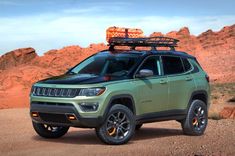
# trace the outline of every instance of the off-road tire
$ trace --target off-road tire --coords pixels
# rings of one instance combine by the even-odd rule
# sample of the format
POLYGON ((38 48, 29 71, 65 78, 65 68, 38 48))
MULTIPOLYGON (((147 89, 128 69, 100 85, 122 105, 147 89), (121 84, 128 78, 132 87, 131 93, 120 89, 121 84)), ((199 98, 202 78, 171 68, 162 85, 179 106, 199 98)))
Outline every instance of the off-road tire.
POLYGON ((57 138, 61 137, 66 134, 69 129, 69 127, 56 126, 52 126, 44 124, 33 122, 32 121, 33 127, 39 136, 46 138, 57 138))
MULTIPOLYGON (((100 127, 96 128, 96 134, 100 140, 107 144, 118 145, 127 143, 132 137, 134 135, 135 129, 135 119, 132 111, 127 107, 123 105, 119 104, 114 104, 116 105, 112 106, 108 113, 104 122, 100 127), (108 130, 108 126, 108 125, 112 125, 110 126, 111 128, 113 124, 114 126, 114 122, 111 123, 110 121, 111 119, 116 120, 114 121, 119 120, 118 123, 118 125, 124 126, 126 124, 128 131, 128 132, 122 134, 124 135, 125 134, 127 135, 122 138, 114 138, 116 137, 120 137, 117 135, 121 133, 120 128, 116 127, 115 130, 116 134, 115 132, 115 137, 111 135, 111 134, 108 130), (115 119, 115 115, 118 115, 118 113, 123 114, 122 116, 124 119, 124 115, 126 116, 126 122, 124 125, 121 121, 120 118, 116 117, 115 119), (118 130, 116 130, 116 129, 120 129, 118 130)), ((115 126, 117 126, 116 124, 115 126)), ((122 131, 123 132, 123 128, 122 131)))
POLYGON ((191 135, 198 136, 203 134, 206 128, 208 121, 208 113, 206 104, 203 101, 199 100, 193 100, 191 103, 190 107, 188 110, 188 111, 187 115, 185 119, 181 121, 181 125, 183 130, 183 133, 187 135, 191 135))

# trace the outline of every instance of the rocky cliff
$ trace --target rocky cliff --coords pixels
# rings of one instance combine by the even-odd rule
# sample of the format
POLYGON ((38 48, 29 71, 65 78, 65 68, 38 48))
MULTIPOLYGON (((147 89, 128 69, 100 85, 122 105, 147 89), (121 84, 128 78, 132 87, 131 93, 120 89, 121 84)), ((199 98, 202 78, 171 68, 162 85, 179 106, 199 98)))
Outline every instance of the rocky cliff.
POLYGON ((166 36, 176 38, 180 40, 178 50, 185 51, 197 57, 198 60, 203 67, 208 73, 210 77, 213 82, 235 82, 235 25, 225 27, 217 32, 213 32, 211 29, 197 36, 191 35, 189 30, 186 26, 178 31, 173 31, 168 33, 164 35, 159 32, 155 32, 150 36, 166 36))
MULTIPOLYGON (((12 51, 5 54, 0 57, 0 108, 24 107, 29 105, 29 101, 28 96, 32 83, 44 78, 64 73, 67 69, 73 66, 89 56, 108 47, 104 44, 92 44, 86 48, 82 48, 79 46, 70 46, 57 50, 50 50, 40 57, 38 56, 33 48, 25 48, 12 51)), ((185 51, 197 57, 201 64, 208 73, 213 82, 235 82, 235 25, 224 27, 224 28, 217 32, 209 30, 197 36, 191 35, 189 30, 186 26, 178 31, 173 31, 166 34, 163 34, 159 32, 155 32, 150 36, 167 36, 176 38, 180 40, 178 50, 185 51)))
POLYGON ((5 54, 0 57, 0 70, 6 70, 12 67, 14 67, 23 64, 27 64, 31 62, 34 58, 38 57, 38 56, 33 48, 23 48, 21 49, 17 49, 9 52, 5 54))

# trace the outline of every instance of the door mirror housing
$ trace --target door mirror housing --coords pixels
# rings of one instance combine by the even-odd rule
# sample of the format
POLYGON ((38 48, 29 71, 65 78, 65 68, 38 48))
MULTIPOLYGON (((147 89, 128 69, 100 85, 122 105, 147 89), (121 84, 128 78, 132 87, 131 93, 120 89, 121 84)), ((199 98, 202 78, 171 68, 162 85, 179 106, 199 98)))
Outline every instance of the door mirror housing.
POLYGON ((136 76, 137 78, 141 78, 153 76, 154 75, 152 70, 146 69, 141 69, 137 75, 136 76))

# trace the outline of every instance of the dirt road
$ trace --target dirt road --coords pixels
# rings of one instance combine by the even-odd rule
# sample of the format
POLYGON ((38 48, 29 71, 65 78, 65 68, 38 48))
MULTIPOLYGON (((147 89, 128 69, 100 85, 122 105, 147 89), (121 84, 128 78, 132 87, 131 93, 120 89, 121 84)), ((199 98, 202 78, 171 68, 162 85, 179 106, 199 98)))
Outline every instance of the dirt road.
POLYGON ((107 155, 111 156, 121 155, 125 156, 130 155, 138 155, 142 156, 151 155, 231 155, 235 156, 235 120, 218 120, 220 121, 210 120, 205 135, 198 137, 186 136, 182 134, 180 124, 174 121, 153 123, 144 125, 144 127, 136 133, 134 137, 128 144, 119 146, 111 146, 103 144, 97 139, 93 129, 79 129, 71 128, 68 133, 68 134, 61 138, 52 140, 40 138, 33 130, 28 112, 28 109, 7 109, 3 110, 0 110, 0 156, 13 155, 80 155, 84 156, 95 155, 100 155, 104 156, 107 155))

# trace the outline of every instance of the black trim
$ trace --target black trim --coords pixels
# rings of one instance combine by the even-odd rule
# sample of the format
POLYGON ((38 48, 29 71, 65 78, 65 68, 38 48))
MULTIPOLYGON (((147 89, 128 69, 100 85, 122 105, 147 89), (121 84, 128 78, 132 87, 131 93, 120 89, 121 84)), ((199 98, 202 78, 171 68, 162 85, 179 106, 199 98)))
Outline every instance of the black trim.
POLYGON ((187 71, 183 70, 185 71, 181 73, 170 74, 166 74, 164 73, 163 64, 162 57, 164 56, 175 57, 179 57, 181 61, 183 67, 184 69, 184 63, 183 65, 182 58, 183 58, 187 59, 191 57, 186 57, 179 55, 174 55, 157 53, 154 53, 150 54, 143 58, 141 62, 133 73, 133 78, 135 79, 139 69, 146 60, 151 57, 159 57, 160 62, 161 74, 162 75, 157 75, 151 76, 157 78, 161 76, 172 76, 187 75, 194 73, 199 72, 199 71, 198 67, 191 64, 190 62, 189 62, 191 66, 191 69, 187 71), (192 70, 192 65, 195 68, 192 70), (191 70, 193 71, 189 72, 191 70))
POLYGON ((174 120, 180 120, 184 119, 187 113, 187 110, 185 109, 181 110, 183 109, 178 109, 176 110, 170 110, 158 112, 149 113, 141 115, 136 116, 136 121, 138 124, 143 123, 147 123, 159 121, 174 120))
POLYGON ((30 105, 30 115, 33 121, 39 123, 54 125, 59 126, 70 126, 74 127, 91 128, 95 128, 100 126, 103 122, 104 118, 99 116, 100 117, 87 117, 85 118, 80 116, 76 109, 73 105, 59 105, 57 104, 53 105, 50 103, 49 105, 36 103, 34 103, 30 105), (73 114, 76 116, 77 120, 75 120, 71 121, 65 118, 64 117, 68 114, 73 114), (33 117, 31 116, 31 112, 37 112, 39 113, 39 117, 33 117), (54 118, 59 117, 64 120, 61 122, 57 122, 59 121, 54 118), (40 114, 43 115, 44 115, 41 119, 40 114))
POLYGON ((135 105, 134 97, 133 99, 132 95, 128 94, 119 94, 121 95, 116 95, 110 98, 109 102, 105 110, 104 117, 105 118, 108 114, 109 111, 114 104, 113 102, 112 104, 113 101, 118 99, 125 98, 129 98, 132 102, 133 113, 135 116, 136 112, 135 105))
POLYGON ((32 103, 31 101, 31 105, 37 104, 42 105, 51 105, 55 106, 53 105, 64 106, 74 106, 72 104, 68 103, 63 103, 49 102, 43 102, 39 101, 41 102, 37 101, 33 101, 32 103))
POLYGON ((187 111, 189 109, 193 100, 193 97, 199 94, 201 94, 205 95, 206 99, 206 104, 208 107, 208 96, 207 91, 203 90, 198 90, 196 91, 195 91, 192 93, 189 101, 187 111))
MULTIPOLYGON (((145 59, 147 57, 151 55, 154 56, 172 56, 184 58, 188 58, 195 59, 195 57, 188 54, 184 52, 176 51, 166 51, 162 50, 164 51, 141 51, 142 52, 147 52, 142 55, 140 60, 135 64, 137 65, 134 65, 132 70, 129 72, 128 76, 129 78, 133 78, 134 75, 136 71, 140 65, 145 59)), ((65 74, 67 74, 77 66, 83 62, 87 59, 88 59, 93 56, 99 54, 97 53, 95 54, 94 54, 85 59, 67 71, 65 74)), ((104 50, 99 53, 107 52, 110 53, 115 53, 107 50, 104 50)), ((140 53, 140 51, 136 51, 136 50, 128 52, 130 53, 130 54, 138 52, 140 53)), ((162 60, 161 62, 161 67, 162 65, 162 60)), ((162 71, 163 73, 163 68, 162 71)), ((117 53, 119 53, 118 51, 117 53)))

